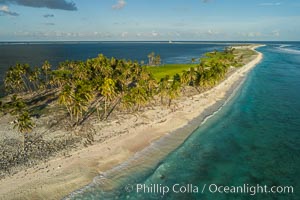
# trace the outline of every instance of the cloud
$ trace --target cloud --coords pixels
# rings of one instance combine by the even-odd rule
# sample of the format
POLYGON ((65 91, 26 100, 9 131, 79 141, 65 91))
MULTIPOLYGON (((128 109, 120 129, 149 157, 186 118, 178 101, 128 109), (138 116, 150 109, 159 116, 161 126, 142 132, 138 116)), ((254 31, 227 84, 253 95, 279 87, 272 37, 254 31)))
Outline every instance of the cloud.
POLYGON ((48 22, 50 23, 44 23, 44 25, 50 26, 54 26, 56 24, 54 23, 48 22))
POLYGON ((4 6, 6 5, 0 7, 0 16, 6 15, 15 16, 19 16, 19 14, 15 12, 10 11, 8 6, 4 6))
POLYGON ((127 32, 122 32, 121 35, 122 39, 123 38, 127 37, 129 33, 127 32))
POLYGON ((118 0, 117 4, 113 5, 112 8, 112 9, 117 10, 123 9, 127 3, 126 4, 125 0, 118 0))
POLYGON ((158 32, 154 31, 152 31, 151 35, 154 37, 156 37, 160 35, 158 32))
POLYGON ((278 2, 279 3, 261 3, 258 5, 263 6, 279 6, 282 4, 278 2))
POLYGON ((69 2, 65 0, 0 0, 0 4, 14 4, 31 7, 42 8, 56 9, 65 10, 71 10, 69 11, 77 10, 77 8, 74 2, 69 2))
POLYGON ((213 35, 218 35, 220 33, 218 32, 210 29, 208 30, 207 30, 206 34, 207 32, 207 34, 212 36, 213 35))
POLYGON ((202 0, 203 3, 209 3, 213 1, 214 0, 202 0))
POLYGON ((280 35, 280 31, 278 30, 274 30, 273 32, 272 30, 272 35, 276 37, 279 37, 280 35))
POLYGON ((42 16, 45 18, 50 18, 54 17, 54 14, 46 14, 42 16))
POLYGON ((133 35, 139 38, 145 38, 143 39, 148 38, 146 39, 156 38, 162 36, 162 34, 158 32, 153 30, 154 31, 148 32, 138 32, 135 34, 133 35))
POLYGON ((264 36, 261 32, 242 32, 238 33, 240 36, 252 38, 264 36))
POLYGON ((21 30, 14 32, 14 35, 18 37, 32 38, 47 39, 51 38, 60 39, 81 38, 79 39, 104 38, 109 38, 113 36, 113 34, 109 32, 102 33, 100 32, 73 32, 53 31, 35 31, 31 32, 23 30, 21 30))
POLYGON ((243 37, 256 39, 259 38, 276 38, 280 37, 280 30, 274 30, 270 32, 239 32, 238 35, 243 37))

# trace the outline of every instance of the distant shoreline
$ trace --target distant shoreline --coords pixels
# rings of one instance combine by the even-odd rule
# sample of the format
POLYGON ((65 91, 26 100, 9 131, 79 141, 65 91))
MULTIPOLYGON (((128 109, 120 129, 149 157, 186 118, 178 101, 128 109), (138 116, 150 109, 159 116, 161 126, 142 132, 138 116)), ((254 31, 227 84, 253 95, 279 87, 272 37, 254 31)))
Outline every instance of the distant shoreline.
MULTIPOLYGON (((159 44, 229 44, 227 45, 233 44, 237 45, 242 44, 247 44, 260 43, 262 44, 266 42, 290 42, 288 41, 182 41, 172 40, 171 42, 167 40, 163 40, 165 41, 0 41, 0 45, 16 45, 21 44, 19 45, 36 44, 89 44, 94 43, 92 44, 99 43, 137 43, 135 44, 143 43, 150 44, 148 43, 159 44)), ((293 42, 297 42, 299 41, 295 41, 293 42)))
MULTIPOLYGON (((180 102, 180 110, 173 112, 166 111, 161 114, 159 109, 147 111, 147 116, 150 116, 148 124, 135 127, 133 122, 133 127, 129 128, 127 133, 109 139, 104 143, 96 144, 81 150, 71 153, 72 157, 65 157, 57 158, 39 166, 39 168, 46 169, 38 171, 32 168, 27 170, 26 172, 22 171, 12 176, 0 180, 0 194, 7 199, 14 199, 18 198, 27 199, 59 199, 69 194, 73 191, 90 183, 94 177, 122 163, 135 154, 159 139, 166 135, 172 136, 172 132, 182 128, 195 119, 204 118, 208 115, 209 108, 214 107, 221 100, 226 100, 230 95, 241 83, 244 79, 247 73, 261 61, 263 56, 262 53, 255 51, 259 54, 253 60, 235 71, 228 77, 215 87, 203 93, 199 94, 180 102), (163 119, 157 119, 157 115, 164 115, 163 119), (46 168, 54 168, 49 173, 46 168)), ((123 126, 118 124, 112 124, 111 129, 118 126, 123 126)), ((257 45, 251 47, 253 50, 263 45, 257 45)), ((191 130, 186 132, 186 136, 191 133, 191 130)))

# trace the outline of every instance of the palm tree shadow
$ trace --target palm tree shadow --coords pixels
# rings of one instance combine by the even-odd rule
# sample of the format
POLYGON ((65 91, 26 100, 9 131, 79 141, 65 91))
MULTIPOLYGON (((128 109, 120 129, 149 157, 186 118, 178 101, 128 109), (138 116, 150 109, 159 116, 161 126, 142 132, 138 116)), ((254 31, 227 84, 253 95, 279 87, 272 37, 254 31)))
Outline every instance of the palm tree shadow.
POLYGON ((33 113, 31 116, 38 118, 42 115, 45 110, 47 106, 58 99, 58 96, 55 95, 55 92, 49 92, 51 93, 42 94, 37 96, 37 97, 30 99, 30 102, 29 100, 28 104, 30 108, 31 113, 33 113))
POLYGON ((57 99, 58 99, 58 96, 55 95, 56 91, 52 91, 50 92, 46 92, 42 94, 36 95, 35 97, 31 98, 29 102, 27 102, 29 106, 32 106, 40 103, 41 102, 47 101, 44 103, 48 104, 57 99))

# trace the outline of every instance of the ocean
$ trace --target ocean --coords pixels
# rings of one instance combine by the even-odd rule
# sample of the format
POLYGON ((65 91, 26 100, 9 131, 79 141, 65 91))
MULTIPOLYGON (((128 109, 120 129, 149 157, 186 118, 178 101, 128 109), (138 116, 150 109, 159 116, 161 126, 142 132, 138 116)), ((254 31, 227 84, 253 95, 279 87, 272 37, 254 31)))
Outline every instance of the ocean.
MULTIPOLYGON (((267 43, 267 46, 259 49, 264 55, 262 62, 255 67, 249 74, 245 82, 226 105, 189 136, 181 145, 174 149, 163 158, 153 165, 141 166, 142 170, 129 170, 124 166, 95 178, 91 184, 80 190, 76 191, 65 199, 166 199, 170 200, 199 199, 207 200, 240 199, 299 199, 300 175, 300 72, 300 43, 267 43), (247 189, 242 192, 236 193, 221 193, 215 190, 217 186, 240 186, 247 189), (257 186, 277 187, 280 193, 266 192, 250 189, 257 186), (281 190, 285 186, 293 186, 293 192, 285 193, 281 190), (162 189, 169 190, 165 194, 162 189), (175 184, 175 191, 172 190, 175 184)), ((153 158, 144 154, 142 159, 144 163, 153 158)), ((137 169, 139 166, 127 165, 137 169)), ((162 150, 167 148, 162 146, 162 150)))
MULTIPOLYGON (((170 148, 167 143, 159 142, 151 146, 150 150, 140 154, 135 158, 122 165, 95 178, 92 183, 65 198, 85 200, 100 199, 146 199, 189 200, 197 199, 201 200, 250 199, 299 199, 300 173, 300 42, 266 42, 267 46, 257 49, 264 54, 263 60, 248 75, 245 81, 221 110, 211 117, 178 146, 170 148), (240 187, 244 189, 236 192, 224 192, 224 186, 235 187, 240 187), (167 154, 154 162, 153 154, 164 152, 167 154), (252 189, 259 186, 265 186, 269 189, 265 192, 252 189), (288 193, 283 191, 283 186, 292 186, 293 190, 288 193), (272 186, 276 187, 276 193, 269 191, 272 186)), ((163 60, 167 63, 176 62, 189 62, 192 57, 198 56, 207 51, 219 48, 223 48, 225 44, 178 44, 178 48, 174 48, 173 44, 156 44, 107 43, 103 44, 83 44, 95 46, 87 49, 94 49, 94 53, 84 52, 80 54, 80 45, 68 44, 70 59, 84 59, 88 57, 93 57, 100 53, 97 46, 108 46, 101 52, 108 56, 122 57, 140 60, 146 59, 149 52, 154 51, 162 55, 163 60), (125 48, 126 44, 135 48, 125 48), (109 48, 114 49, 111 53, 109 48), (121 51, 123 45, 124 52, 121 51)), ((39 62, 46 58, 55 63, 64 57, 56 51, 52 58, 50 53, 45 57, 34 56, 35 61, 28 59, 26 62, 39 62)), ((63 49, 64 45, 55 43, 52 48, 63 49)), ((38 55, 43 53, 33 44, 35 50, 38 55)), ((1 53, 0 62, 8 62, 2 60, 3 55, 1 53)), ((15 48, 13 46, 3 45, 7 48, 15 48)), ((28 48, 25 44, 20 49, 24 49, 28 48)))
POLYGON ((25 64, 30 64, 30 67, 41 66, 47 59, 55 70, 59 63, 67 60, 71 61, 76 60, 81 60, 83 61, 89 58, 93 58, 98 56, 98 54, 103 54, 108 57, 114 57, 120 59, 130 59, 132 60, 148 62, 148 55, 152 52, 161 56, 162 60, 162 64, 185 63, 191 63, 192 58, 200 58, 203 53, 215 50, 222 50, 228 43, 217 43, 213 44, 209 43, 198 43, 188 42, 178 43, 158 42, 0 42, 0 96, 4 95, 3 81, 5 76, 5 73, 10 66, 14 66, 18 63, 25 64))

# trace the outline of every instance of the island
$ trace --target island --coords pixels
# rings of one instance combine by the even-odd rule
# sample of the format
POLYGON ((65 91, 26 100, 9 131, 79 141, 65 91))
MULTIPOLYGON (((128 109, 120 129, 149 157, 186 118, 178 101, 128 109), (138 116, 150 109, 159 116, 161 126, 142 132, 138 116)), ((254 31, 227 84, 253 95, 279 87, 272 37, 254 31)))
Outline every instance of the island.
MULTIPOLYGON (((198 60, 192 59, 190 64, 171 64, 161 65, 160 62, 149 65, 135 61, 108 58, 101 54, 97 57, 83 61, 67 61, 59 65, 56 69, 52 69, 51 64, 46 61, 43 66, 35 68, 25 64, 18 64, 7 71, 5 78, 5 87, 8 94, 1 99, 0 127, 7 134, 1 135, 0 170, 0 195, 5 199, 60 199, 92 182, 94 177, 121 164, 148 146, 167 135, 171 137, 173 132, 188 125, 190 121, 199 118, 204 121, 208 115, 217 111, 243 82, 248 72, 261 61, 263 55, 255 49, 263 45, 242 45, 228 47, 221 51, 208 52, 198 60)), ((196 127, 192 127, 182 139, 186 138, 196 127)))

